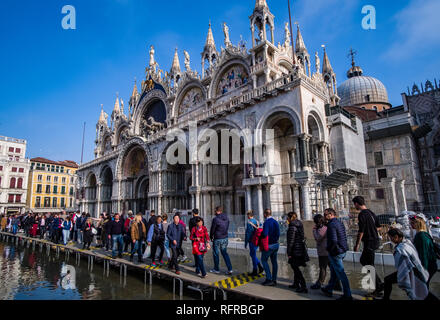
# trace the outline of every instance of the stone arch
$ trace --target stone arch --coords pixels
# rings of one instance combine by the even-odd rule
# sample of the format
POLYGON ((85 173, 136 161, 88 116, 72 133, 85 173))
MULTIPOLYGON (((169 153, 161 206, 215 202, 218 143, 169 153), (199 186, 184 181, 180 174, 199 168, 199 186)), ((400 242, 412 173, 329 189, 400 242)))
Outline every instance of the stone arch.
MULTIPOLYGON (((177 117, 181 116, 179 113, 180 107, 187 95, 192 90, 196 89, 200 89, 201 93, 202 93, 201 102, 194 106, 202 105, 207 99, 207 92, 205 88, 200 82, 199 80, 191 80, 181 87, 180 87, 176 96, 175 104, 173 108, 172 117, 177 117)), ((182 115, 184 114, 183 112, 182 115)))
POLYGON ((294 71, 293 70, 293 64, 285 58, 280 58, 277 62, 276 64, 280 67, 284 68, 290 72, 294 71))
MULTIPOLYGON (((237 89, 251 83, 249 80, 250 74, 251 74, 249 66, 245 59, 239 56, 233 56, 222 64, 217 70, 211 82, 209 98, 218 98, 225 94, 223 93, 218 95, 217 90, 219 85, 222 79, 223 75, 233 67, 237 65, 242 67, 247 74, 246 81, 243 80, 244 83, 240 85, 237 89)), ((234 90, 228 92, 235 92, 235 87, 234 90)), ((240 79, 235 79, 238 80, 240 79)))
POLYGON ((314 135, 314 131, 311 135, 318 139, 318 141, 324 141, 325 139, 325 133, 323 123, 320 116, 316 111, 313 110, 308 113, 306 120, 307 118, 307 133, 311 134, 310 132, 317 130, 317 135, 314 135), (310 127, 312 126, 313 128, 310 127))
POLYGON ((257 129, 260 129, 255 136, 256 141, 255 142, 256 145, 262 145, 265 141, 265 136, 264 129, 270 129, 271 123, 283 118, 288 118, 292 122, 294 129, 294 134, 299 135, 301 132, 301 121, 299 116, 295 110, 290 107, 284 106, 279 106, 274 108, 273 108, 266 112, 261 118, 257 125, 257 129))
POLYGON ((147 112, 148 108, 158 101, 161 101, 165 107, 165 112, 166 118, 165 122, 168 122, 170 119, 169 115, 171 114, 172 110, 170 104, 168 103, 166 94, 161 90, 156 89, 147 93, 142 99, 139 103, 135 111, 133 116, 134 122, 134 132, 137 137, 143 134, 141 126, 141 122, 145 113, 147 112))
POLYGON ((123 164, 128 154, 132 149, 137 147, 137 146, 141 148, 145 151, 146 155, 147 163, 149 166, 152 162, 152 158, 151 153, 143 138, 139 137, 134 137, 136 138, 131 139, 124 147, 118 157, 116 164, 116 170, 115 176, 118 180, 122 179, 123 173, 123 164))

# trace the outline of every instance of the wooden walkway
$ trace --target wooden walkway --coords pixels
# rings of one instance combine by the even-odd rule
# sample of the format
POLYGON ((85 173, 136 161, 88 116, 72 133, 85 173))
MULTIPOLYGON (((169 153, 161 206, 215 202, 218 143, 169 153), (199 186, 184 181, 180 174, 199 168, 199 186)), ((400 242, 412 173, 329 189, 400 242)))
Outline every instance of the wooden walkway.
MULTIPOLYGON (((111 266, 115 267, 120 269, 120 275, 126 279, 128 269, 144 270, 144 282, 151 285, 154 277, 159 278, 170 278, 173 282, 173 291, 175 297, 183 298, 183 290, 186 284, 187 289, 199 292, 202 300, 209 294, 216 300, 219 296, 226 301, 229 293, 234 293, 248 298, 262 300, 334 300, 320 294, 320 290, 309 290, 309 294, 298 294, 288 287, 292 281, 285 279, 279 279, 277 282, 277 287, 267 287, 260 285, 264 278, 263 273, 254 278, 247 273, 235 274, 230 276, 208 273, 207 277, 203 279, 196 275, 190 261, 179 264, 181 268, 181 273, 179 276, 165 266, 158 266, 154 267, 149 264, 132 262, 128 260, 130 256, 127 252, 122 258, 113 259, 110 252, 94 247, 89 250, 83 250, 80 245, 71 243, 66 246, 60 244, 56 244, 44 239, 27 237, 22 234, 18 234, 14 235, 10 233, 0 232, 0 240, 8 242, 12 242, 18 245, 25 245, 34 249, 38 246, 41 253, 45 249, 49 256, 52 249, 58 255, 63 251, 69 259, 71 254, 76 256, 76 264, 80 263, 81 258, 87 258, 89 270, 93 270, 94 263, 103 263, 104 271, 108 276, 111 266)), ((365 300, 361 292, 352 294, 355 300, 365 300)), ((137 257, 133 260, 137 262, 137 257)))

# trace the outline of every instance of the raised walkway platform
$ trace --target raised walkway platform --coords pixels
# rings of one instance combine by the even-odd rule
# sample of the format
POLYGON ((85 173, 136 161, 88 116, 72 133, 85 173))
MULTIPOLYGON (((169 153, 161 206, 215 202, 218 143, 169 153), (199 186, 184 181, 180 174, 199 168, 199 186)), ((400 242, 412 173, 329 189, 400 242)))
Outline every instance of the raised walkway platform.
MULTIPOLYGON (((209 273, 205 279, 202 279, 195 274, 193 266, 191 267, 192 261, 187 261, 181 264, 181 274, 177 275, 172 271, 168 270, 166 266, 160 267, 153 267, 149 264, 132 262, 129 261, 129 254, 125 254, 123 258, 119 259, 111 259, 110 252, 92 246, 90 251, 81 249, 81 245, 75 244, 70 244, 66 246, 53 243, 47 240, 36 238, 27 237, 22 234, 18 234, 14 235, 6 232, 0 232, 0 240, 8 242, 12 242, 18 245, 23 245, 31 247, 36 250, 37 245, 41 252, 45 249, 49 255, 52 250, 58 255, 62 252, 67 255, 66 259, 70 259, 70 254, 76 254, 76 264, 80 263, 81 258, 87 258, 90 271, 95 263, 103 263, 104 267, 104 272, 109 272, 111 266, 120 268, 120 276, 127 276, 127 270, 143 270, 145 274, 144 280, 146 284, 151 284, 154 278, 171 278, 173 281, 173 288, 175 295, 182 299, 184 288, 199 291, 202 299, 208 294, 212 294, 215 299, 221 296, 225 301, 229 294, 240 297, 253 299, 268 300, 332 300, 343 293, 335 291, 334 298, 329 298, 322 295, 319 290, 311 290, 306 294, 298 294, 288 287, 291 283, 292 279, 278 279, 278 283, 277 287, 265 287, 260 284, 264 279, 263 273, 256 277, 249 276, 249 273, 239 271, 230 276, 209 273)), ((353 296, 355 300, 366 300, 364 297, 365 292, 354 291, 353 296)), ((247 266, 238 266, 239 269, 247 269, 247 266)))

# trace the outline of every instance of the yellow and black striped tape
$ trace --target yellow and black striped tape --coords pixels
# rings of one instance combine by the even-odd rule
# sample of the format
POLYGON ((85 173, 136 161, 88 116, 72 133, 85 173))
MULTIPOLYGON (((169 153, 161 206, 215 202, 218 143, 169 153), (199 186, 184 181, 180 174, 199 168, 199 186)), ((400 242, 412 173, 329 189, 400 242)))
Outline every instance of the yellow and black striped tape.
POLYGON ((256 276, 251 276, 249 272, 234 276, 233 276, 229 278, 218 281, 210 284, 220 288, 221 287, 225 289, 233 289, 254 281, 263 277, 262 273, 256 276))

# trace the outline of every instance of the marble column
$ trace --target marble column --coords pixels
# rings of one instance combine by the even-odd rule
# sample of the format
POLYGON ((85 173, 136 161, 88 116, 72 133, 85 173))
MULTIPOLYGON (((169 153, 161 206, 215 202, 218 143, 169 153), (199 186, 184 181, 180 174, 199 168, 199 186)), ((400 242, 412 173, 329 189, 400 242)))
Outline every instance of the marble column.
POLYGON ((300 214, 300 207, 299 190, 298 185, 293 185, 293 206, 294 212, 296 212, 299 216, 300 214))
POLYGON ((261 217, 263 217, 263 210, 264 212, 263 203, 263 198, 262 189, 262 185, 257 185, 257 195, 258 209, 258 213, 257 213, 260 220, 261 222, 261 217))
POLYGON ((97 185, 97 203, 96 214, 99 216, 102 212, 102 184, 100 181, 97 185))
POLYGON ((246 189, 245 195, 246 201, 246 211, 248 211, 252 210, 252 190, 251 186, 247 186, 246 189))
POLYGON ((385 213, 390 214, 397 216, 399 215, 398 205, 396 193, 396 178, 382 178, 381 182, 385 189, 386 211, 385 213))
POLYGON ((266 206, 267 208, 271 208, 271 192, 272 186, 271 184, 267 184, 265 185, 266 195, 266 200, 267 198, 266 206))
POLYGON ((301 218, 303 220, 308 221, 312 220, 312 212, 310 202, 310 181, 303 181, 305 182, 301 182, 302 191, 302 195, 303 215, 301 218))
POLYGON ((397 180, 396 183, 396 193, 398 206, 399 212, 406 211, 408 211, 406 195, 405 188, 405 180, 397 180))

